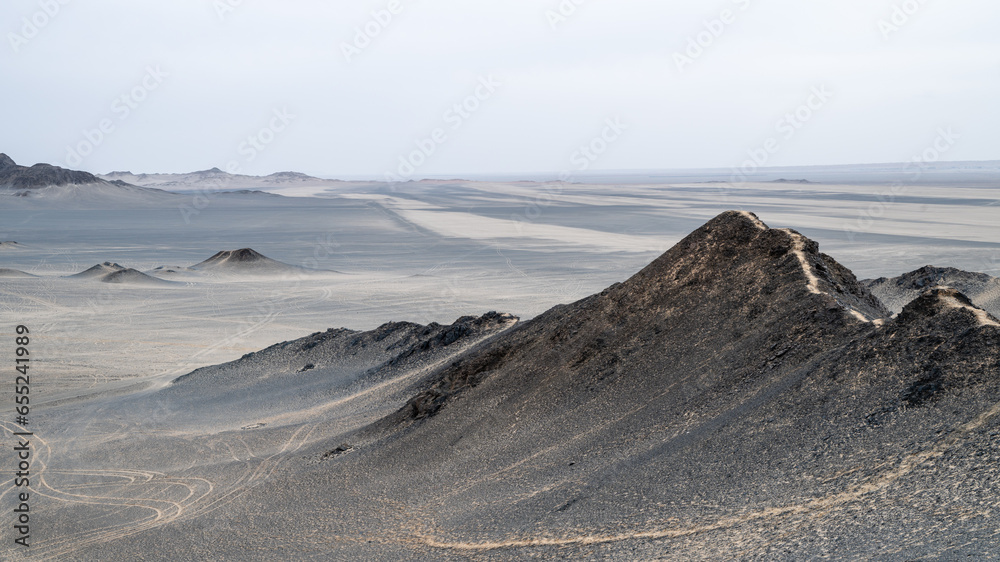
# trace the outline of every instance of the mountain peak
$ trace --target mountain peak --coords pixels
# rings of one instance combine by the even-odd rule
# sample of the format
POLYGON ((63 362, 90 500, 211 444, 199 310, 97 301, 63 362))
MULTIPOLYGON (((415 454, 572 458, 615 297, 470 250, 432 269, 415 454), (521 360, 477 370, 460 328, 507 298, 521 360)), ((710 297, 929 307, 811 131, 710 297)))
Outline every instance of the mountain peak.
POLYGON ((243 248, 235 250, 220 251, 209 259, 224 259, 235 262, 255 262, 269 259, 258 252, 250 248, 243 248))
POLYGON ((10 167, 16 167, 16 163, 7 155, 4 153, 0 153, 0 171, 10 167))
POLYGON ((245 274, 270 274, 300 272, 302 269, 267 257, 250 248, 240 248, 242 249, 220 251, 203 261, 190 267, 196 270, 211 270, 222 273, 245 274))
POLYGON ((818 244, 792 229, 771 229, 752 213, 741 211, 726 211, 707 222, 622 285, 620 290, 649 305, 666 299, 673 300, 677 294, 693 292, 703 298, 714 298, 722 300, 740 299, 770 308, 778 306, 778 302, 788 300, 788 306, 799 307, 801 303, 812 300, 816 306, 830 310, 841 309, 851 316, 865 322, 888 317, 890 312, 860 284, 852 273, 829 256, 820 253, 818 244))
POLYGON ((703 225, 701 229, 720 231, 731 231, 735 232, 748 231, 752 232, 771 229, 752 212, 736 210, 729 210, 718 215, 703 225))

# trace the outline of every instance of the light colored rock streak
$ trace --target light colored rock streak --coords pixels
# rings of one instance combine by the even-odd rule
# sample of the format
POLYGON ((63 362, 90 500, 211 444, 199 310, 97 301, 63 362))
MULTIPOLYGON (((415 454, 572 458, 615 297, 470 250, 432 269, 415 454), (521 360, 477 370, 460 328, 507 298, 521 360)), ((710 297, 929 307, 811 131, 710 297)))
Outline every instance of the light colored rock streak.
POLYGON ((813 271, 811 266, 808 261, 805 254, 805 242, 802 236, 788 229, 780 229, 787 234, 793 239, 793 247, 792 251, 799 261, 807 280, 807 287, 812 294, 824 294, 819 288, 819 280, 813 271))
POLYGON ((756 216, 751 213, 747 211, 737 211, 742 215, 751 220, 759 229, 764 230, 768 230, 769 227, 760 220, 756 216))
POLYGON ((963 303, 954 297, 948 296, 944 296, 942 299, 950 308, 963 308, 971 311, 977 317, 980 326, 991 326, 1000 327, 1000 324, 993 320, 985 311, 963 303))

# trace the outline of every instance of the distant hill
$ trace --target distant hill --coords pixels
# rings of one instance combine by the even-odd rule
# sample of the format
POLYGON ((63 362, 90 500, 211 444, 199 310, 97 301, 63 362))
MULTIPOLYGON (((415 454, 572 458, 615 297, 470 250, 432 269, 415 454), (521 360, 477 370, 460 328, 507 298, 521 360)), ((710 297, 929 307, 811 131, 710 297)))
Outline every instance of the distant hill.
POLYGON ((125 267, 113 262, 103 262, 92 267, 82 272, 68 276, 70 278, 76 278, 96 280, 106 283, 123 284, 148 285, 159 285, 163 286, 172 285, 176 285, 177 283, 156 278, 134 269, 125 267))
POLYGON ((270 275, 292 273, 328 273, 332 271, 318 271, 292 265, 269 258, 250 248, 220 251, 209 258, 188 268, 191 270, 233 275, 270 275))
POLYGON ((67 277, 74 278, 88 278, 86 279, 100 278, 109 274, 124 270, 124 267, 114 262, 103 262, 76 274, 70 275, 67 277))

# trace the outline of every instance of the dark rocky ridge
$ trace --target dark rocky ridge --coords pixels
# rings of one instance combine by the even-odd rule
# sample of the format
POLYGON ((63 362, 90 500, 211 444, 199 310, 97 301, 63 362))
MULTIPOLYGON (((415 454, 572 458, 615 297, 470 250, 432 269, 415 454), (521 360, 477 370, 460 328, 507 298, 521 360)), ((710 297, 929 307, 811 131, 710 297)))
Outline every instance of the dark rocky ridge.
MULTIPOLYGON (((915 552, 949 552, 949 545, 908 531, 935 528, 934 510, 920 497, 910 497, 906 478, 920 479, 906 460, 926 449, 951 449, 942 435, 974 440, 974 422, 1000 400, 1000 330, 954 290, 927 291, 895 319, 847 270, 792 231, 765 229, 751 216, 728 212, 705 225, 626 282, 574 304, 559 307, 497 337, 441 370, 407 406, 354 440, 362 453, 344 458, 341 470, 373 473, 386 480, 429 489, 408 515, 434 523, 417 533, 437 554, 477 553, 498 559, 540 556, 651 558, 670 552, 689 558, 797 559, 821 555, 835 544, 840 556, 862 555, 876 544, 925 545, 915 552), (888 491, 924 507, 905 514, 865 489, 888 491), (816 293, 796 253, 797 247, 816 277, 816 293), (858 514, 847 520, 827 511, 827 504, 858 514), (683 530, 729 520, 706 534, 683 530), (548 547, 539 537, 559 538, 548 547), (834 544, 819 537, 841 537, 834 544)), ((968 477, 938 465, 932 468, 938 491, 968 477)), ((977 499, 952 499, 957 512, 970 509, 977 499)), ((1000 473, 996 465, 979 463, 978 468, 1000 473)), ((388 498, 405 492, 389 484, 388 498)))
POLYGON ((463 316, 450 325, 391 322, 369 331, 362 332, 340 328, 315 333, 300 339, 280 343, 228 363, 199 369, 174 380, 166 391, 167 396, 208 404, 214 409, 226 404, 238 404, 241 411, 251 407, 262 418, 268 415, 285 415, 290 411, 371 392, 379 394, 378 402, 370 409, 374 418, 360 418, 349 421, 349 426, 359 428, 396 410, 417 391, 423 372, 442 361, 466 351, 480 342, 514 325, 518 319, 510 315, 491 312, 479 317, 463 316))
POLYGON ((228 381, 245 383, 257 373, 264 377, 328 368, 333 365, 350 365, 350 369, 371 375, 380 369, 399 366, 411 357, 428 355, 432 351, 442 349, 461 341, 465 343, 494 334, 516 323, 517 318, 505 313, 489 312, 479 317, 467 316, 459 318, 451 325, 432 324, 424 325, 407 322, 392 322, 384 324, 373 330, 363 332, 340 328, 315 333, 300 339, 279 343, 260 351, 247 354, 235 361, 216 366, 199 369, 174 380, 173 385, 196 385, 200 380, 210 380, 213 386, 225 385, 228 381))
POLYGON ((865 286, 875 286, 891 282, 900 289, 922 290, 956 281, 963 283, 985 283, 990 281, 994 278, 986 273, 970 272, 948 267, 937 267, 928 265, 894 278, 883 277, 873 280, 864 280, 865 286))
POLYGON ((598 379, 617 378, 626 367, 636 368, 639 357, 642 364, 703 365, 707 376, 720 383, 752 376, 758 367, 788 360, 786 354, 807 356, 829 347, 831 338, 844 337, 869 326, 853 313, 881 322, 891 314, 843 266, 819 251, 817 244, 790 230, 767 229, 752 215, 729 211, 704 225, 627 281, 574 304, 559 306, 527 323, 486 354, 444 374, 440 383, 413 401, 413 413, 419 417, 435 412, 453 393, 477 384, 481 374, 520 357, 533 362, 558 352, 559 364, 573 371, 596 369, 598 379), (718 350, 734 347, 736 341, 748 350, 734 371, 731 367, 705 368, 718 359, 718 350), (799 244, 809 268, 815 273, 820 293, 809 291, 809 278, 795 251, 799 244), (652 346, 657 340, 697 342, 698 352, 683 348, 652 346))
POLYGON ((244 495, 225 515, 183 520, 114 542, 123 553, 154 552, 165 558, 239 558, 249 552, 275 552, 274 529, 308 529, 303 535, 325 537, 319 548, 292 537, 282 547, 313 558, 483 560, 564 559, 793 560, 820 558, 861 559, 992 558, 1000 548, 993 518, 1000 503, 1000 325, 955 288, 924 289, 895 317, 847 270, 795 231, 768 228, 749 213, 727 212, 704 225, 630 279, 577 302, 556 307, 526 323, 490 334, 462 348, 463 330, 392 323, 366 334, 337 329, 273 347, 231 364, 195 371, 163 392, 201 394, 218 384, 234 402, 272 394, 252 389, 293 388, 289 380, 333 387, 331 375, 406 381, 392 397, 406 404, 348 434, 335 433, 299 453, 305 458, 244 495), (218 531, 209 545, 176 540, 206 531, 218 531))
POLYGON ((53 186, 97 184, 106 182, 87 172, 70 170, 44 163, 36 164, 30 167, 18 166, 7 154, 0 154, 0 187, 10 189, 34 189, 53 186))

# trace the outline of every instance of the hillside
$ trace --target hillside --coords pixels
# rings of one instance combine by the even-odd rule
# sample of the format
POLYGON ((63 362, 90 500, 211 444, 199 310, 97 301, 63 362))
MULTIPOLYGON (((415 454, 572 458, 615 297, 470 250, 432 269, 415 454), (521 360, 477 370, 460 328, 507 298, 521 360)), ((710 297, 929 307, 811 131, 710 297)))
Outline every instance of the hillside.
MULTIPOLYGON (((116 554, 124 560, 152 552, 167 558, 266 560, 277 554, 292 558, 483 560, 553 559, 788 560, 835 558, 987 558, 1000 547, 991 518, 1000 503, 1000 323, 954 288, 927 287, 895 317, 844 267, 794 230, 769 228, 748 212, 726 212, 705 224, 628 280, 514 326, 501 315, 461 319, 451 327, 390 324, 365 333, 334 329, 254 353, 234 363, 201 369, 157 391, 114 402, 116 416, 145 416, 143 436, 120 436, 78 453, 73 466, 104 463, 108 455, 186 478, 191 492, 153 524, 117 524, 110 533, 116 554), (198 450, 197 465, 165 453, 198 450), (185 540, 202 532, 212 541, 185 540), (211 489, 194 482, 195 477, 212 481, 211 489)), ((107 551, 106 544, 76 549, 79 560, 107 551)))

